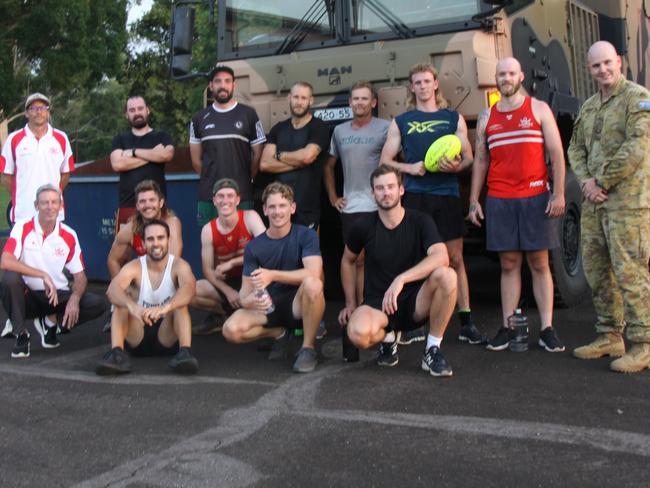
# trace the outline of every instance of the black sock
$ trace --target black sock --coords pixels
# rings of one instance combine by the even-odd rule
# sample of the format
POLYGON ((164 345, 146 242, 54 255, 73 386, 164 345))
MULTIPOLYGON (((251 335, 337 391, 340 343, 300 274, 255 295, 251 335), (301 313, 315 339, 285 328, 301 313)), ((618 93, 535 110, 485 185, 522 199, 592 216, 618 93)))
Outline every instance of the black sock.
POLYGON ((471 311, 467 310, 468 311, 459 311, 458 314, 461 323, 461 327, 465 327, 470 325, 471 323, 471 311))

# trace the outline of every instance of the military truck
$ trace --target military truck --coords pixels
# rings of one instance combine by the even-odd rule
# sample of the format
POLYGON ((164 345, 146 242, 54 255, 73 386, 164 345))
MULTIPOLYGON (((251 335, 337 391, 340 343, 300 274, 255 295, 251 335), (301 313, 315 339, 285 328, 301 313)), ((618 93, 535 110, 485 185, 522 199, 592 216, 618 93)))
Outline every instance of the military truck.
MULTIPOLYGON (((581 104, 596 89, 585 68, 585 54, 590 44, 599 39, 611 41, 622 55, 626 77, 646 86, 650 80, 648 44, 650 0, 316 0, 312 1, 288 0, 261 1, 247 0, 220 0, 214 21, 218 62, 225 62, 234 69, 237 77, 236 98, 255 108, 266 129, 289 116, 287 92, 293 82, 303 80, 313 84, 315 91, 314 115, 332 124, 351 118, 346 92, 353 82, 363 79, 373 82, 378 89, 377 116, 389 119, 407 110, 408 69, 417 62, 430 62, 438 69, 440 87, 451 108, 462 113, 468 123, 471 141, 478 114, 498 100, 494 77, 497 59, 512 55, 520 61, 525 75, 524 88, 529 94, 547 102, 554 112, 566 148, 571 136, 573 122, 581 104)), ((551 259, 558 302, 567 305, 577 304, 588 291, 582 268, 579 242, 581 194, 575 177, 569 169, 566 184, 567 208, 561 227, 561 247, 553 251, 551 259)), ((206 75, 191 71, 195 9, 208 7, 214 12, 214 2, 175 1, 172 23, 172 44, 171 75, 177 79, 206 75)), ((484 236, 481 229, 471 228, 466 239, 466 252, 484 252, 484 236)), ((469 189, 469 176, 465 175, 462 186, 465 203, 469 189)), ((322 224, 323 230, 331 223, 325 213, 322 224)))

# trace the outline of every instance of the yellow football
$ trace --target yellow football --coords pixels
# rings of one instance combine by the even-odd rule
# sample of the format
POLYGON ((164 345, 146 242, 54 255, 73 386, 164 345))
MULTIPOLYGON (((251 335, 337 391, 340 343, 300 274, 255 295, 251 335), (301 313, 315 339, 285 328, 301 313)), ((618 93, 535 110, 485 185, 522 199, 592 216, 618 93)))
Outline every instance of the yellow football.
POLYGON ((455 134, 449 134, 439 138, 431 144, 424 158, 424 167, 430 172, 437 172, 439 159, 443 156, 445 156, 449 159, 454 159, 461 153, 461 141, 455 134))

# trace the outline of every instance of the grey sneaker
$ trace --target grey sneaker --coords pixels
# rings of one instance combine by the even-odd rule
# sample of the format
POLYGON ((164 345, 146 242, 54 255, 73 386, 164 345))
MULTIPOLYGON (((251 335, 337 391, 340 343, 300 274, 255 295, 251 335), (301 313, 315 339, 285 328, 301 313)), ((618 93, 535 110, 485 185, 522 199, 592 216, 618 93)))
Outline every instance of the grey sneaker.
POLYGON ((197 359, 191 355, 191 351, 189 347, 180 347, 179 350, 169 363, 169 367, 176 373, 181 374, 196 374, 198 371, 199 364, 197 359))
POLYGON ((268 359, 272 361, 284 359, 289 356, 289 348, 292 334, 290 330, 285 330, 284 334, 279 338, 274 341, 271 347, 271 350, 269 354, 268 359))
POLYGON ((96 374, 102 376, 116 375, 128 373, 131 371, 131 367, 128 354, 122 349, 117 346, 106 353, 103 357, 97 364, 95 370, 96 374))
POLYGON ((192 327, 192 335, 208 335, 213 334, 222 330, 223 324, 226 319, 226 315, 219 315, 211 313, 206 318, 203 323, 197 325, 192 327))
POLYGON ((293 371, 297 373, 309 373, 314 371, 316 367, 317 363, 317 354, 315 350, 311 348, 302 347, 298 353, 297 358, 293 365, 293 371))
POLYGON ((1 338, 14 338, 13 330, 13 326, 10 319, 7 319, 5 323, 4 327, 0 335, 1 338))

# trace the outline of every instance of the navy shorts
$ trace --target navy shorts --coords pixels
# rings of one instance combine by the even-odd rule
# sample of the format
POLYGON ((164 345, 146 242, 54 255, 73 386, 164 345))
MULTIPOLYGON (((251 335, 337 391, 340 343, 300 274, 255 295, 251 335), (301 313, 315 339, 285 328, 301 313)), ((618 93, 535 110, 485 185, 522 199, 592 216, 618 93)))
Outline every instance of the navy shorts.
POLYGON ((551 194, 547 192, 533 197, 507 199, 490 197, 486 197, 486 248, 491 251, 535 251, 555 248, 559 246, 559 219, 548 217, 545 212, 551 194))
POLYGON ((297 293, 297 287, 271 295, 275 309, 272 313, 267 316, 267 323, 263 326, 267 328, 277 327, 281 327, 289 329, 302 328, 302 319, 293 317, 292 307, 293 301, 297 293))
MULTIPOLYGON (((417 282, 412 285, 404 288, 398 297, 397 302, 398 308, 396 313, 392 315, 388 315, 389 321, 389 325, 393 330, 400 331, 414 330, 422 326, 428 320, 428 316, 416 322, 414 318, 417 295, 424 282, 417 282)), ((382 305, 383 297, 364 298, 364 304, 382 312, 382 305)))
POLYGON ((171 347, 167 347, 161 344, 158 338, 158 333, 163 319, 160 319, 151 326, 144 324, 144 335, 141 341, 137 346, 133 346, 126 342, 125 343, 125 350, 133 355, 138 357, 157 356, 172 356, 178 352, 178 342, 171 347))
POLYGON ((404 207, 420 211, 432 217, 436 225, 439 235, 445 243, 463 237, 465 230, 462 204, 459 197, 442 195, 432 195, 424 193, 413 193, 405 192, 403 203, 404 207))

